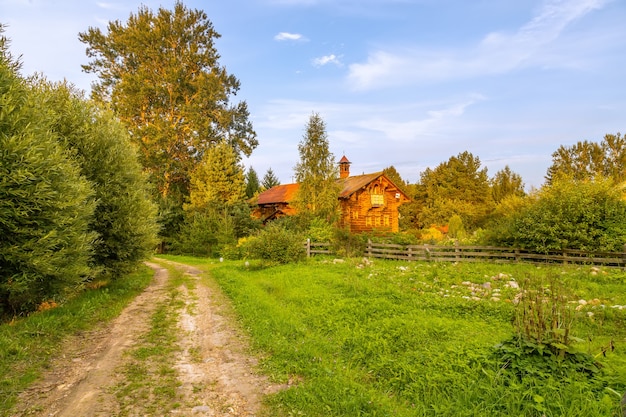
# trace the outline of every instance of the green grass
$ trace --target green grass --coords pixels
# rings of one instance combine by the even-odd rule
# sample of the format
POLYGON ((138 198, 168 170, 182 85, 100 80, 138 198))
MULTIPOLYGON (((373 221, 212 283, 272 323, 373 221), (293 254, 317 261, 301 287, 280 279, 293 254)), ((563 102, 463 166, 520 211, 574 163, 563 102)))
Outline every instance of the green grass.
POLYGON ((14 404, 18 394, 39 377, 53 356, 58 355, 63 341, 73 335, 96 328, 118 316, 123 308, 148 286, 153 276, 153 270, 142 266, 137 272, 130 274, 103 287, 86 291, 65 304, 53 309, 32 314, 25 318, 17 319, 9 323, 0 324, 0 415, 6 415, 14 404))
POLYGON ((540 267, 524 265, 375 262, 363 268, 358 259, 336 264, 320 258, 299 264, 269 267, 254 263, 246 267, 241 263, 219 263, 212 260, 169 257, 208 270, 231 299, 244 327, 251 335, 254 347, 262 358, 261 369, 277 381, 301 381, 296 385, 267 399, 269 416, 609 416, 619 414, 619 394, 626 389, 626 311, 610 307, 626 304, 626 273, 607 269, 594 276, 590 267, 540 267), (572 309, 578 306, 578 299, 598 300, 597 305, 588 304, 578 310, 573 334, 584 339, 577 348, 597 356, 603 367, 602 375, 593 380, 575 375, 566 378, 518 379, 507 375, 494 356, 494 346, 512 335, 513 300, 517 292, 507 282, 537 275, 557 275, 571 292, 572 309), (603 356, 601 351, 612 342, 616 349, 603 356), (488 281, 491 289, 483 288, 488 281))

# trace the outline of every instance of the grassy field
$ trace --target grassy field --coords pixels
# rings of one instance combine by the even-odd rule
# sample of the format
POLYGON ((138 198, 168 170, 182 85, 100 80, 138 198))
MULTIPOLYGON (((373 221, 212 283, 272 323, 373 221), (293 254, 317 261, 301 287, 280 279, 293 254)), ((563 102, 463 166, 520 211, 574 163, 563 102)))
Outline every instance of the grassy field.
POLYGON ((251 334, 255 348, 262 357, 261 370, 278 381, 297 381, 296 385, 267 399, 268 415, 278 416, 620 416, 619 400, 626 387, 626 306, 626 280, 626 273, 613 269, 596 270, 589 267, 539 267, 526 265, 422 263, 375 261, 371 265, 355 259, 340 263, 317 258, 301 264, 267 267, 260 264, 224 263, 194 258, 170 257, 208 270, 231 299, 245 329, 251 334), (530 361, 527 376, 517 377, 505 369, 494 347, 513 335, 514 300, 519 291, 515 285, 529 277, 552 277, 562 283, 569 294, 568 305, 575 317, 572 333, 581 339, 575 346, 578 350, 593 355, 602 368, 592 379, 582 372, 559 374, 559 364, 555 362, 555 374, 535 369, 530 361))

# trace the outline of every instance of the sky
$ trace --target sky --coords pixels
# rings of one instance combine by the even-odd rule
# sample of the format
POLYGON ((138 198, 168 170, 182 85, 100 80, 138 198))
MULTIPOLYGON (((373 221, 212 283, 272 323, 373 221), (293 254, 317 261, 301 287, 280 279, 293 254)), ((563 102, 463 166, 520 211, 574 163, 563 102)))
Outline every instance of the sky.
MULTIPOLYGON (((507 165, 522 177, 527 189, 541 187, 558 146, 570 146, 582 140, 600 142, 605 134, 626 133, 626 0, 185 0, 187 8, 204 10, 221 37, 215 41, 221 64, 242 83, 232 102, 246 101, 259 145, 243 162, 262 178, 270 167, 282 183, 292 183, 293 169, 299 160, 298 144, 302 141, 311 115, 317 112, 325 122, 331 151, 337 161, 344 155, 352 162, 351 174, 372 173, 393 165, 407 183, 417 183, 425 168, 432 168, 467 150, 479 159, 491 178, 507 165)), ((82 72, 81 66, 90 62, 77 35, 94 26, 106 31, 108 21, 126 22, 143 4, 155 12, 161 7, 172 10, 175 0, 0 0, 0 17, 13 56, 20 56, 24 76, 39 72, 52 81, 66 80, 89 93, 93 75, 82 72)))

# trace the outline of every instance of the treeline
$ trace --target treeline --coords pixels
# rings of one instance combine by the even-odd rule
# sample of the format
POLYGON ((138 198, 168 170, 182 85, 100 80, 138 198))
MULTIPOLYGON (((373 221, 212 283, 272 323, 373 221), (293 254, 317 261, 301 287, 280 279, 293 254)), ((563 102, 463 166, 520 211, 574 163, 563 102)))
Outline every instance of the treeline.
POLYGON ((434 168, 425 170, 418 183, 410 185, 403 184, 413 199, 412 203, 402 207, 404 230, 424 241, 439 242, 458 240, 470 243, 517 247, 540 252, 565 249, 576 249, 594 251, 622 251, 626 240, 626 203, 625 199, 626 163, 626 139, 618 134, 607 134, 600 143, 584 141, 569 147, 561 146, 553 155, 553 162, 546 174, 546 182, 541 188, 525 193, 522 178, 507 167, 489 178, 486 168, 481 167, 479 158, 465 151, 434 168))
POLYGON ((25 78, 19 75, 19 62, 8 53, 8 40, 4 37, 0 25, 0 316, 20 315, 35 310, 44 301, 61 302, 79 291, 92 280, 109 280, 118 278, 150 253, 156 245, 156 209, 149 197, 149 190, 127 131, 110 111, 104 110, 87 100, 69 84, 53 84, 40 77, 25 78))

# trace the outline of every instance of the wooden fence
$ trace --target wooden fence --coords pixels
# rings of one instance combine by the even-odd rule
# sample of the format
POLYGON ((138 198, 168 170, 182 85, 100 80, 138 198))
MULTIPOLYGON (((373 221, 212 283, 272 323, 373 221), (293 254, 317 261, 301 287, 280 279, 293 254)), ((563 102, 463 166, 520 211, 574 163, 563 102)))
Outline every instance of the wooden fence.
MULTIPOLYGON (((365 256, 372 258, 394 259, 412 261, 468 262, 520 262, 543 263, 576 264, 599 265, 622 267, 626 267, 626 244, 623 252, 589 252, 577 250, 567 250, 539 253, 517 248, 510 248, 487 246, 465 246, 405 245, 376 243, 368 241, 365 256)), ((315 243, 307 241, 306 248, 308 257, 317 254, 332 254, 330 243, 315 243)))

